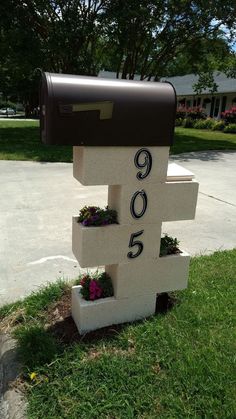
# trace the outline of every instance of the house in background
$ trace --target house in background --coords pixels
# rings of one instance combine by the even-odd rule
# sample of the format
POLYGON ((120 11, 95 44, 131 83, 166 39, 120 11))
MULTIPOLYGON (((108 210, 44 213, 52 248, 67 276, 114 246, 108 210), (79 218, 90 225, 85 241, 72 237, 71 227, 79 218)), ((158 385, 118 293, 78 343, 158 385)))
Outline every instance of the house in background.
MULTIPOLYGON (((203 108, 208 116, 218 119, 221 117, 221 113, 229 109, 233 106, 236 106, 236 78, 228 78, 224 73, 214 72, 214 80, 217 86, 217 92, 211 94, 208 89, 203 90, 201 94, 195 94, 193 87, 198 80, 198 75, 190 74, 183 76, 177 76, 169 78, 162 78, 161 81, 168 81, 172 83, 176 90, 177 98, 177 106, 181 106, 192 107, 199 106, 203 108)), ((99 77, 116 79, 116 72, 100 71, 99 77)), ((136 74, 134 80, 140 80, 140 76, 136 74)))
POLYGON ((228 78, 224 73, 214 72, 214 80, 217 86, 217 92, 211 94, 208 89, 202 90, 202 94, 195 94, 193 87, 198 80, 198 76, 192 74, 162 79, 162 81, 166 80, 172 83, 176 90, 177 98, 177 105, 180 106, 192 107, 199 106, 203 108, 208 116, 218 119, 221 117, 221 113, 229 109, 233 106, 236 106, 236 78, 228 78))

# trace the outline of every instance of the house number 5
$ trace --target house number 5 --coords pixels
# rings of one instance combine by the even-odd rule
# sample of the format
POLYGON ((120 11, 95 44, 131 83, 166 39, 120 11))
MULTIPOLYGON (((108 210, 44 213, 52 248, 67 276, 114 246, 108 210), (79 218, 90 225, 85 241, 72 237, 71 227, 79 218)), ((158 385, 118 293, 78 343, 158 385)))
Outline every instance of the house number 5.
MULTIPOLYGON (((134 158, 134 162, 135 166, 139 169, 144 169, 144 171, 139 171, 136 176, 138 180, 142 180, 146 178, 150 173, 152 166, 152 157, 150 152, 148 149, 142 148, 136 154, 134 158)), ((130 211, 133 218, 138 219, 142 217, 146 213, 147 205, 148 201, 146 192, 143 190, 135 192, 131 200, 130 207, 130 211), (143 205, 142 209, 138 214, 135 208, 135 201, 138 196, 142 197, 143 205)), ((142 252, 144 247, 143 243, 139 240, 134 240, 138 237, 143 234, 144 230, 142 230, 135 233, 132 233, 130 238, 129 247, 137 246, 137 250, 135 254, 132 251, 128 252, 127 257, 130 258, 135 258, 139 256, 142 252)))

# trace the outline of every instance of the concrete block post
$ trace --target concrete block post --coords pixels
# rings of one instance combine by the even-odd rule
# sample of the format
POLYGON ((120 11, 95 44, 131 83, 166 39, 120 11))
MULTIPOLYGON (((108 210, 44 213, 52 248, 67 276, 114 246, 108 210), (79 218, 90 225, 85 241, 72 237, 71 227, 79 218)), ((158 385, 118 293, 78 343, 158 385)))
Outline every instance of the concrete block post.
POLYGON ((72 315, 80 333, 86 332, 113 324, 142 319, 155 313, 156 299, 156 294, 186 288, 190 256, 184 251, 179 254, 159 257, 162 221, 171 221, 194 218, 199 184, 191 179, 178 181, 179 175, 179 165, 177 177, 172 175, 173 181, 167 178, 169 147, 157 147, 73 147, 74 161, 73 171, 76 179, 85 185, 109 184, 108 197, 109 208, 117 210, 118 224, 101 227, 85 227, 78 223, 77 217, 73 217, 72 236, 72 245, 73 251, 81 267, 91 267, 105 265, 105 270, 112 280, 114 291, 114 296, 110 298, 100 299, 93 302, 83 300, 80 291, 80 286, 73 287, 72 294, 72 315))

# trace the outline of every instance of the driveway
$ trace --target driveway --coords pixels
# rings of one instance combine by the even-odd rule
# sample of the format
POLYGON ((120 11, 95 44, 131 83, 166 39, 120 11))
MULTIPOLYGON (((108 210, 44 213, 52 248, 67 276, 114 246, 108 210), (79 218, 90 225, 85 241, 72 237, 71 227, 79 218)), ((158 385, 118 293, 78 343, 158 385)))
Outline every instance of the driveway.
MULTIPOLYGON (((1 233, 0 248, 0 305, 20 298, 36 290, 42 285, 56 280, 61 277, 71 279, 77 277, 81 270, 71 251, 71 216, 77 214, 80 208, 85 205, 94 205, 105 206, 107 202, 107 186, 96 186, 84 187, 73 178, 72 171, 72 164, 64 163, 45 163, 10 161, 0 161, 0 188, 1 192, 0 209, 0 229, 1 233)), ((163 223, 162 231, 178 237, 181 243, 181 247, 186 250, 192 255, 210 253, 216 250, 231 249, 236 246, 236 191, 235 178, 236 152, 212 152, 189 153, 171 157, 171 160, 194 172, 200 184, 196 218, 194 221, 182 221, 170 223, 163 223)))

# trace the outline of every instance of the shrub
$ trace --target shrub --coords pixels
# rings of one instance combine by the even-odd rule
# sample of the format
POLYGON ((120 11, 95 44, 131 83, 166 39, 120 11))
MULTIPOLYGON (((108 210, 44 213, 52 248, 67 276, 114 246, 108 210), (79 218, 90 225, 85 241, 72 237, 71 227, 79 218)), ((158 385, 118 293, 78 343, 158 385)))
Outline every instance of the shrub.
POLYGON ((180 253, 180 251, 178 247, 179 243, 180 242, 176 239, 178 238, 174 238, 165 234, 165 236, 161 238, 160 253, 160 257, 163 256, 170 254, 173 254, 180 253))
POLYGON ((212 128, 216 125, 216 121, 215 120, 211 118, 206 118, 208 119, 199 120, 194 123, 194 128, 199 129, 214 129, 212 128))
POLYGON ((175 126, 181 126, 183 122, 183 119, 181 118, 177 118, 175 121, 175 126))
POLYGON ((232 124, 236 123, 236 107, 234 106, 233 108, 232 106, 230 110, 226 110, 225 112, 222 112, 221 116, 223 120, 224 120, 226 124, 232 124))
POLYGON ((190 118, 185 118, 182 123, 182 126, 185 128, 193 128, 194 122, 194 120, 190 118))
POLYGON ((80 211, 78 218, 78 222, 85 226, 103 226, 111 224, 117 223, 117 212, 114 210, 112 210, 107 207, 104 209, 94 206, 84 206, 80 211))
POLYGON ((200 107, 189 107, 191 108, 183 107, 178 107, 176 113, 176 119, 182 119, 191 118, 192 120, 205 119, 206 117, 205 111, 200 107))
POLYGON ((206 117, 205 111, 200 107, 195 107, 191 108, 188 108, 187 111, 187 116, 192 119, 194 120, 205 119, 206 117))
POLYGON ((224 121, 218 121, 220 122, 216 122, 214 126, 212 128, 213 131, 223 131, 225 127, 225 125, 224 121))
POLYGON ((93 301, 100 298, 105 298, 113 296, 114 294, 112 282, 110 276, 104 272, 99 274, 93 274, 95 275, 91 276, 88 274, 83 277, 80 281, 81 289, 81 294, 85 300, 89 301, 93 301))
POLYGON ((185 118, 187 110, 187 108, 181 106, 177 108, 176 113, 176 120, 180 120, 178 119, 183 120, 185 118))
POLYGON ((226 125, 223 131, 223 132, 228 133, 236 133, 236 123, 232 124, 230 124, 226 125))

